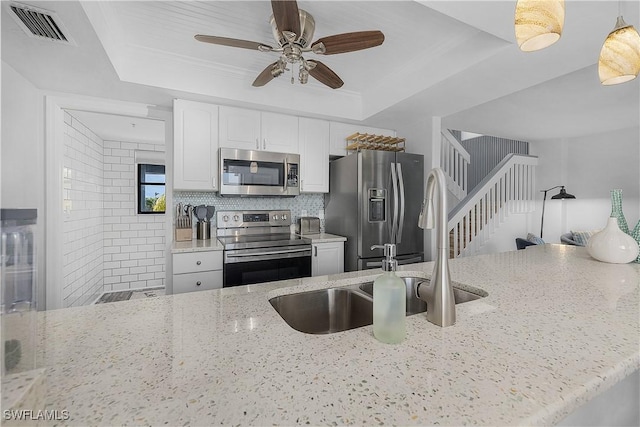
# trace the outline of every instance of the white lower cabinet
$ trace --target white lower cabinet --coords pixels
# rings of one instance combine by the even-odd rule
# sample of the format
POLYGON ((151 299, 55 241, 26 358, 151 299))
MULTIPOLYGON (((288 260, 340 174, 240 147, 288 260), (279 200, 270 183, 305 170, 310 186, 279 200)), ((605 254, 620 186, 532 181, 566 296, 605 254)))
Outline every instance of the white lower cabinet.
POLYGON ((344 272, 344 241, 336 242, 314 243, 312 245, 312 276, 317 276, 342 273, 344 272))
POLYGON ((223 251, 200 251, 189 253, 181 253, 173 255, 173 294, 205 290, 218 289, 223 287, 223 251))
POLYGON ((212 271, 193 273, 177 274, 173 276, 173 293, 176 294, 196 291, 218 289, 222 288, 223 276, 222 270, 212 271))

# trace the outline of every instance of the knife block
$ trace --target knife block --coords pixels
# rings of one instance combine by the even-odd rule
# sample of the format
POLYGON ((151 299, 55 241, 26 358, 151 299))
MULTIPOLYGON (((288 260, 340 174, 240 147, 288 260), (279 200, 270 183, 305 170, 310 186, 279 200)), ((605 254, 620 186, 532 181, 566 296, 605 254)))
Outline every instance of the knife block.
POLYGON ((193 233, 191 228, 176 228, 175 231, 175 241, 191 241, 193 233))

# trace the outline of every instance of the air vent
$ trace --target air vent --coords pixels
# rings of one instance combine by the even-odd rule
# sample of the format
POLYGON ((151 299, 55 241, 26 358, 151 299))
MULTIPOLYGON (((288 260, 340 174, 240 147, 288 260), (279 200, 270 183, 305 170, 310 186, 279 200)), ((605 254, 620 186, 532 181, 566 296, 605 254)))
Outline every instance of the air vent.
POLYGON ((50 11, 23 4, 11 2, 9 5, 12 15, 20 27, 31 37, 67 44, 75 44, 73 40, 69 37, 66 29, 56 14, 50 11))

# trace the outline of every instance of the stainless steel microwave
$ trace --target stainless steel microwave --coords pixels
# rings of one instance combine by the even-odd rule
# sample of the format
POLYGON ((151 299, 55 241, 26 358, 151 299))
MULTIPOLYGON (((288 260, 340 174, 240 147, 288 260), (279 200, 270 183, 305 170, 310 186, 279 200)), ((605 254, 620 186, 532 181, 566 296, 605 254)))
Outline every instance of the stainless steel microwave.
POLYGON ((299 178, 300 164, 300 156, 296 154, 279 153, 262 151, 225 148, 220 148, 219 152, 220 180, 219 194, 223 196, 296 196, 300 194, 299 178))

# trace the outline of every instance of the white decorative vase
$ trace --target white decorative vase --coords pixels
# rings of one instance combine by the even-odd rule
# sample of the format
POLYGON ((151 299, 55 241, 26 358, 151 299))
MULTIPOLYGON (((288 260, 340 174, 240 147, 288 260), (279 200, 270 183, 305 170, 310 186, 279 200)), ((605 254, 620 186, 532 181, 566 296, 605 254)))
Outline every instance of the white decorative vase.
POLYGON ((631 262, 638 256, 639 248, 638 243, 630 236, 621 231, 616 218, 610 217, 605 228, 591 237, 587 244, 587 250, 590 256, 599 261, 608 263, 623 264, 631 262))

